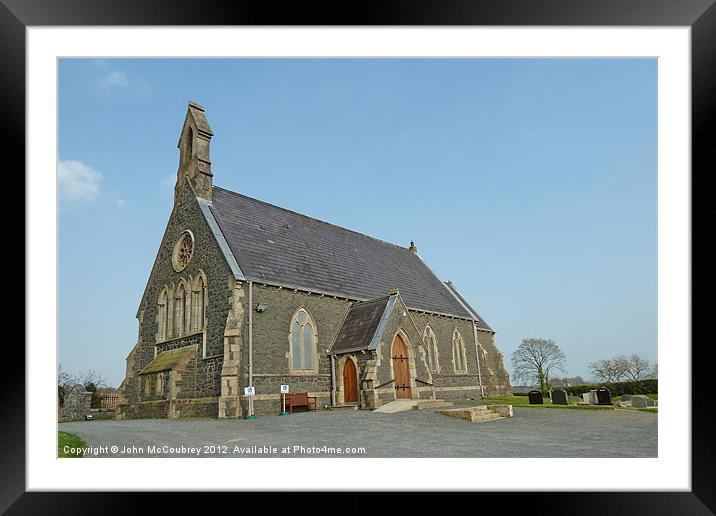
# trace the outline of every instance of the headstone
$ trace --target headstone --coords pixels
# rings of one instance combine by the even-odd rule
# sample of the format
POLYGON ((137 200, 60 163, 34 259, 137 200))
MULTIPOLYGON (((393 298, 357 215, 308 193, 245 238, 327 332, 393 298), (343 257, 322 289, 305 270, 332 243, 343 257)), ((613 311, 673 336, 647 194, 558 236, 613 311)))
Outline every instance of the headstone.
POLYGON ((633 396, 632 395, 631 400, 632 407, 642 408, 646 408, 648 406, 647 403, 648 398, 645 396, 633 396))
POLYGON ((622 397, 622 401, 630 401, 631 399, 631 395, 627 394, 623 394, 622 397))
POLYGON ((63 407, 63 419, 68 420, 76 420, 84 418, 85 414, 90 413, 91 399, 92 393, 85 390, 84 386, 78 384, 69 388, 68 392, 65 395, 63 407))
POLYGON ((597 401, 599 405, 612 405, 611 395, 609 389, 605 387, 601 387, 596 390, 597 401))
POLYGON ((588 392, 583 394, 583 401, 591 405, 595 405, 598 404, 597 393, 596 395, 596 390, 591 390, 588 392))
POLYGON ((577 396, 569 396, 568 398, 570 403, 578 403, 584 400, 582 399, 584 398, 577 396))
POLYGON ((559 405, 568 405, 568 399, 566 391, 562 389, 552 390, 552 403, 559 405))
POLYGON ((533 390, 528 393, 529 403, 530 405, 535 404, 543 404, 543 396, 541 392, 537 390, 533 390))
POLYGON ((657 406, 657 402, 649 397, 643 395, 631 396, 632 407, 636 407, 641 408, 653 407, 657 406))

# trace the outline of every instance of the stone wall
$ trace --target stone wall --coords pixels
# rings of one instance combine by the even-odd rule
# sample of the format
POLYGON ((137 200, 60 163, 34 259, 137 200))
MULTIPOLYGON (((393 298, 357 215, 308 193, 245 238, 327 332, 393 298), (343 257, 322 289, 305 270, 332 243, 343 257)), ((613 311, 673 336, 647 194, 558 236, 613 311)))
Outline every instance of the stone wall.
MULTIPOLYGON (((432 390, 430 386, 433 380, 427 365, 426 352, 422 342, 422 336, 415 324, 411 314, 403 303, 402 298, 398 297, 393 311, 389 316, 385 326, 382 338, 375 352, 375 362, 376 372, 374 386, 376 393, 369 393, 370 389, 364 384, 367 400, 376 396, 383 403, 396 399, 395 385, 390 381, 394 378, 392 363, 392 346, 395 336, 400 334, 408 349, 409 359, 409 370, 411 385, 411 398, 423 398, 432 396, 432 390)), ((369 407, 373 404, 369 402, 365 403, 369 407)))
POLYGON ((127 405, 138 402, 142 395, 132 377, 152 360, 158 352, 198 343, 198 349, 193 382, 184 382, 179 397, 186 398, 209 398, 218 397, 220 393, 220 378, 224 347, 224 331, 234 281, 233 276, 189 185, 186 181, 179 191, 140 305, 140 322, 138 343, 128 359, 127 381, 123 382, 120 394, 120 417, 150 417, 135 415, 139 413, 158 414, 156 409, 127 410, 127 405), (203 332, 157 342, 158 326, 158 298, 164 286, 175 284, 182 278, 197 277, 201 272, 205 274, 207 285, 208 301, 205 307, 206 326, 203 332), (172 262, 172 256, 175 244, 185 230, 191 231, 194 237, 194 251, 188 266, 181 272, 175 272, 172 262))
MULTIPOLYGON (((333 342, 351 302, 343 299, 253 283, 252 306, 265 302, 267 309, 260 313, 253 311, 253 381, 255 389, 254 408, 256 415, 279 413, 280 409, 280 385, 287 384, 292 392, 305 392, 317 397, 317 408, 321 409, 330 404, 331 378, 330 358, 325 354, 333 342), (289 326, 294 315, 302 306, 307 310, 316 323, 317 336, 318 374, 294 374, 289 369, 289 326)), ((248 384, 248 360, 241 360, 240 393, 248 384)), ((242 356, 248 357, 248 332, 243 332, 242 356)), ((241 396, 244 412, 246 405, 245 397, 241 396)), ((248 300, 248 292, 243 298, 248 300)))
POLYGON ((495 334, 490 332, 477 331, 478 338, 482 355, 482 360, 481 364, 483 383, 485 387, 485 394, 488 396, 508 396, 512 394, 512 390, 509 378, 509 374, 504 365, 504 357, 501 351, 497 347, 495 341, 495 334))
POLYGON ((432 372, 438 398, 473 398, 480 397, 477 358, 480 353, 480 370, 485 396, 499 396, 511 393, 508 374, 503 363, 503 356, 495 344, 494 333, 487 331, 477 331, 479 345, 477 352, 472 321, 423 313, 410 312, 421 334, 429 323, 436 337, 438 352, 438 371, 432 372), (455 329, 459 330, 465 345, 467 368, 467 374, 455 372, 452 351, 452 340, 455 329))
POLYGON ((85 414, 90 413, 91 401, 92 393, 85 390, 84 386, 78 384, 69 388, 64 397, 64 402, 62 406, 62 420, 75 420, 84 419, 85 414))
MULTIPOLYGON (((237 417, 245 414, 247 403, 242 391, 248 384, 248 309, 253 319, 253 381, 256 391, 254 406, 256 414, 273 414, 280 410, 280 384, 288 384, 292 392, 306 392, 316 397, 319 410, 330 404, 331 388, 331 366, 326 351, 330 348, 350 305, 351 300, 254 283, 252 305, 248 307, 248 283, 235 280, 187 182, 180 189, 138 312, 140 325, 138 343, 127 358, 127 376, 119 392, 120 417, 185 417, 189 415, 216 417, 237 417), (205 330, 200 332, 158 342, 158 298, 165 285, 176 284, 180 278, 196 277, 201 271, 206 276, 208 295, 205 330), (137 373, 161 351, 197 344, 196 360, 175 379, 175 404, 170 406, 160 397, 143 398, 143 387, 137 373), (289 371, 289 328, 292 317, 300 307, 305 307, 314 320, 317 332, 317 374, 308 374, 289 371), (186 229, 194 234, 194 253, 186 269, 180 272, 174 270, 172 259, 175 243, 186 229), (258 313, 253 309, 259 302, 268 305, 264 312, 258 313)), ((399 329, 405 333, 407 343, 411 348, 411 378, 414 382, 414 397, 458 398, 479 396, 476 349, 471 321, 410 311, 408 316, 402 316, 403 306, 393 312, 385 334, 386 343, 375 353, 356 354, 358 380, 361 390, 391 381, 390 350, 393 336, 399 329), (422 344, 422 333, 428 322, 435 333, 439 349, 440 372, 430 372, 427 367, 426 351, 422 344), (452 362, 452 334, 457 327, 465 344, 468 374, 455 374, 452 362)), ((483 383, 487 395, 510 393, 509 378, 491 332, 478 332, 483 383)), ((362 405, 368 408, 395 398, 394 388, 384 386, 373 393, 372 399, 362 398, 362 405)))

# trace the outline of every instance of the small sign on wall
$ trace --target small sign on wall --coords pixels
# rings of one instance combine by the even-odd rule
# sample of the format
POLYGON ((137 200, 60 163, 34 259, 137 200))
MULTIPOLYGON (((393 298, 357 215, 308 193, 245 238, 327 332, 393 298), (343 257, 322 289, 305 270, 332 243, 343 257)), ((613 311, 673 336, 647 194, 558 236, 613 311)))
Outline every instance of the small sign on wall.
POLYGON ((283 393, 289 393, 289 385, 281 385, 280 388, 280 392, 283 393))
POLYGON ((244 391, 246 396, 254 396, 255 392, 255 390, 253 386, 248 386, 250 387, 245 387, 244 391))

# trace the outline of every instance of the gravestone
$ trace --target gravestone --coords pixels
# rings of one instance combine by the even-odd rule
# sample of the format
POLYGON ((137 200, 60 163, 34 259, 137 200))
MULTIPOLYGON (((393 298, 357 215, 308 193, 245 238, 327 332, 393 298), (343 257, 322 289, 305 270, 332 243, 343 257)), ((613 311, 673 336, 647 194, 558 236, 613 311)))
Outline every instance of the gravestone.
POLYGON ((578 396, 574 396, 570 395, 569 398, 569 402, 572 403, 578 403, 584 400, 583 399, 583 398, 578 396))
POLYGON ((631 396, 631 401, 632 407, 642 408, 646 408, 647 406, 646 397, 644 396, 633 396, 632 398, 631 396))
POLYGON ((552 403, 559 405, 568 405, 568 399, 566 391, 562 389, 552 390, 552 403))
POLYGON ((631 399, 631 395, 627 394, 623 394, 622 397, 622 401, 630 401, 631 399))
POLYGON ((643 408, 658 406, 657 405, 656 401, 652 399, 642 395, 632 396, 631 399, 632 407, 643 408))
POLYGON ((583 401, 591 405, 595 405, 598 404, 597 393, 596 395, 596 390, 592 390, 588 392, 583 394, 583 401))
POLYGON ((605 387, 601 387, 596 390, 597 401, 599 405, 612 405, 611 395, 609 389, 605 387))
POLYGON ((529 403, 530 405, 535 404, 543 404, 543 396, 541 392, 537 390, 533 390, 528 393, 529 403))

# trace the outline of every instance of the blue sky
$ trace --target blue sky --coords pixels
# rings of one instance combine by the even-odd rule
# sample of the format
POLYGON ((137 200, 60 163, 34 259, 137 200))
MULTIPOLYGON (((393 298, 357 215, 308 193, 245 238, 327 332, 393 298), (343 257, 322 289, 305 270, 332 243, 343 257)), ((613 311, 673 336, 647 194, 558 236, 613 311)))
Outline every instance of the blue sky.
POLYGON ((423 259, 443 280, 451 279, 494 329, 509 370, 511 354, 524 337, 553 338, 567 355, 567 375, 589 377, 588 362, 625 353, 639 353, 655 363, 657 350, 657 61, 650 59, 62 59, 59 64, 59 359, 65 371, 96 369, 116 387, 124 377, 124 360, 137 338, 136 311, 170 212, 178 159, 177 141, 189 99, 203 104, 215 134, 211 144, 214 184, 405 246, 414 240, 423 259))

